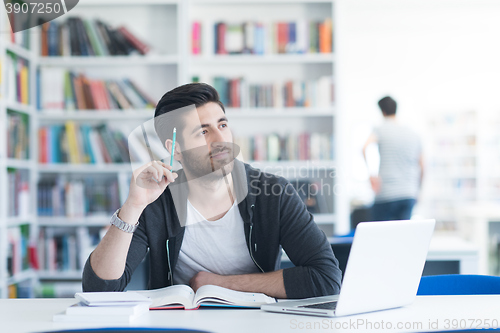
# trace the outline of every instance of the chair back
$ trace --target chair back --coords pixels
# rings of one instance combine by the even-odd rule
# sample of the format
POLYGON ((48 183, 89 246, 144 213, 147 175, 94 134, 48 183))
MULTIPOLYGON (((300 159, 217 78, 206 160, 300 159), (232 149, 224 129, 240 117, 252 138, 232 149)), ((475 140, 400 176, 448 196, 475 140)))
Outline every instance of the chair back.
POLYGON ((496 294, 500 294, 500 276, 478 275, 449 274, 446 275, 422 276, 417 293, 417 295, 473 295, 496 294))

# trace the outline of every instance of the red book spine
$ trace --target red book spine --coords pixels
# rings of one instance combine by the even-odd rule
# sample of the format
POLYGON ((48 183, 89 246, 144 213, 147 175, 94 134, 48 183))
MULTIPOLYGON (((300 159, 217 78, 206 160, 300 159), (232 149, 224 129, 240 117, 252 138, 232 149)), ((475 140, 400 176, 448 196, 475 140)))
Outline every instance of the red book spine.
POLYGON ((296 106, 294 105, 293 86, 293 82, 291 81, 287 81, 286 84, 286 107, 292 107, 296 106))
POLYGON ((48 56, 48 48, 47 31, 50 24, 50 22, 49 22, 42 24, 41 39, 41 55, 44 56, 48 56))
POLYGON ((304 133, 305 139, 305 145, 304 143, 305 149, 305 156, 304 160, 310 160, 311 156, 310 138, 310 133, 304 133))
POLYGON ((226 48, 225 48, 226 28, 227 28, 225 23, 220 23, 218 27, 218 54, 227 54, 226 48))
POLYGON ((128 42, 132 44, 132 46, 138 50, 143 55, 149 52, 150 48, 150 47, 140 40, 134 35, 124 27, 123 26, 118 28, 118 31, 120 31, 128 42))
POLYGON ((288 42, 289 33, 288 32, 288 23, 284 23, 280 22, 282 23, 278 23, 278 53, 286 53, 286 46, 288 42))
POLYGON ((11 23, 10 36, 12 44, 13 43, 15 43, 15 35, 12 28, 13 27, 15 26, 15 18, 14 11, 13 11, 9 14, 9 20, 11 23))
POLYGON ((48 147, 47 142, 47 129, 48 128, 44 127, 39 130, 39 134, 40 146, 41 146, 39 158, 40 163, 46 164, 47 162, 47 151, 48 147))
POLYGON ((241 79, 236 79, 235 82, 235 95, 236 103, 235 107, 241 107, 241 102, 240 87, 241 79))
POLYGON ((28 248, 29 249, 29 253, 28 251, 30 265, 33 269, 38 270, 40 269, 40 265, 39 265, 37 249, 36 245, 32 244, 30 244, 28 248))
POLYGON ((100 146, 103 157, 105 163, 113 163, 113 162, 110 155, 108 150, 104 142, 100 133, 98 133, 97 138, 99 146, 100 146))
POLYGON ((109 103, 108 96, 106 92, 106 88, 104 83, 103 81, 99 81, 97 82, 100 93, 100 96, 102 96, 103 105, 104 109, 109 110, 111 107, 109 103))
POLYGON ((234 79, 230 81, 230 85, 231 103, 231 107, 239 107, 238 98, 238 91, 237 87, 238 79, 234 79))
POLYGON ((200 22, 196 21, 192 23, 192 54, 196 55, 201 53, 201 26, 200 22))

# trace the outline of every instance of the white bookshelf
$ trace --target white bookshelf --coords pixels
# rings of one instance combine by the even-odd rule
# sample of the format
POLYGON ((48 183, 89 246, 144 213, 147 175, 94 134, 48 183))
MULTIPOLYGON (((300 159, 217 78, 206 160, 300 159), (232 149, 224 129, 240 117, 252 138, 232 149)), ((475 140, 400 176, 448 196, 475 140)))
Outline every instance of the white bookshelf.
MULTIPOLYGON (((0 184, 3 184, 0 188, 0 298, 6 298, 9 294, 9 286, 21 284, 26 288, 33 289, 37 282, 37 276, 35 271, 21 267, 21 270, 9 276, 8 267, 8 261, 10 244, 9 235, 13 230, 27 225, 29 229, 29 238, 33 237, 37 233, 35 206, 36 198, 35 194, 36 188, 36 165, 34 157, 34 152, 36 148, 36 140, 30 135, 29 140, 29 154, 25 159, 9 158, 7 154, 7 126, 9 113, 26 117, 29 135, 36 130, 36 116, 34 106, 34 79, 35 57, 32 52, 10 41, 10 33, 5 32, 0 37, 0 61, 1 65, 0 80, 0 122, 2 126, 0 130, 0 184), (7 59, 9 53, 28 62, 29 90, 29 104, 23 104, 10 99, 7 86, 9 82, 7 73, 12 69, 8 68, 7 59), (17 170, 26 174, 28 178, 29 196, 29 202, 25 212, 19 212, 19 216, 9 216, 8 208, 13 199, 10 195, 8 188, 8 170, 17 170)), ((0 26, 5 28, 8 24, 6 14, 0 14, 0 26)))
POLYGON ((435 217, 444 229, 456 230, 461 227, 456 222, 462 220, 461 212, 464 206, 480 204, 487 204, 498 205, 500 201, 500 182, 497 177, 500 166, 500 138, 497 127, 500 123, 500 118, 497 110, 489 110, 481 108, 476 109, 450 110, 434 114, 429 123, 428 148, 428 165, 425 178, 423 198, 423 205, 426 215, 435 217))
MULTIPOLYGON (((130 78, 154 100, 158 100, 167 91, 184 82, 183 46, 182 33, 185 24, 182 19, 183 1, 155 0, 133 0, 117 1, 111 0, 97 1, 87 0, 77 5, 70 13, 83 18, 98 18, 114 27, 122 25, 130 28, 131 32, 151 46, 151 52, 146 55, 114 56, 59 56, 37 57, 38 68, 60 68, 86 74, 89 78, 104 79, 119 79, 125 77, 130 78)), ((82 256, 88 256, 90 241, 85 234, 91 230, 100 232, 109 225, 109 218, 112 212, 96 216, 37 216, 37 226, 47 234, 55 236, 65 235, 77 239, 77 270, 60 269, 48 270, 47 264, 37 275, 41 282, 49 286, 67 282, 81 280, 82 268, 82 256)), ((37 111, 37 118, 40 126, 61 125, 68 121, 91 125, 106 124, 123 130, 125 135, 129 134, 123 125, 130 129, 153 118, 155 109, 105 110, 65 110, 44 109, 37 111)), ((40 180, 49 180, 59 176, 67 180, 79 180, 87 178, 108 180, 117 179, 119 186, 119 196, 122 204, 128 191, 128 182, 132 170, 130 163, 92 164, 68 164, 64 163, 42 164, 38 163, 36 169, 40 180)), ((75 284, 74 288, 82 288, 75 284)))
MULTIPOLYGON (((194 20, 202 20, 204 27, 204 43, 213 41, 211 25, 218 20, 236 22, 262 20, 283 21, 300 19, 317 20, 332 18, 335 36, 335 0, 244 0, 187 0, 86 0, 80 2, 69 15, 87 18, 99 18, 113 26, 124 25, 132 28, 132 32, 152 46, 152 52, 146 56, 66 57, 40 57, 39 52, 39 36, 35 33, 31 35, 33 52, 16 45, 2 41, 5 50, 30 58, 33 70, 54 67, 85 73, 90 78, 111 78, 130 77, 154 99, 158 100, 167 91, 179 85, 190 82, 193 76, 210 77, 215 75, 232 76, 245 76, 252 80, 298 79, 303 80, 315 79, 323 75, 330 75, 335 78, 337 64, 334 53, 327 53, 244 55, 218 55, 205 52, 200 55, 191 54, 191 25, 194 20)), ((6 167, 25 168, 34 174, 31 179, 33 203, 36 197, 38 181, 59 175, 69 179, 87 177, 116 177, 119 183, 120 198, 122 202, 126 196, 131 169, 130 165, 117 163, 100 165, 78 164, 38 164, 37 133, 39 127, 73 121, 79 124, 136 124, 152 119, 154 110, 85 110, 77 111, 36 109, 34 104, 27 106, 0 101, 3 111, 7 108, 26 114, 32 119, 31 135, 34 147, 30 162, 4 159, 2 153, 5 148, 4 135, 0 139, 0 166, 2 171, 0 181, 4 181, 6 167)), ((341 141, 336 135, 341 124, 339 117, 340 112, 333 105, 326 107, 247 108, 226 108, 227 114, 234 132, 250 135, 257 129, 263 133, 297 133, 303 131, 334 133, 334 150, 338 152, 341 141)), ((310 161, 245 161, 264 170, 293 178, 305 177, 300 172, 311 174, 335 172, 338 166, 338 154, 334 160, 310 161)), ((49 229, 75 231, 87 228, 98 229, 108 225, 110 216, 59 217, 36 216, 35 207, 29 219, 41 230, 49 229)), ((315 214, 315 222, 330 236, 335 231, 345 232, 349 225, 349 211, 347 197, 333 194, 332 212, 315 214)), ((0 264, 1 298, 6 296, 5 228, 23 224, 18 220, 1 215, 0 264)), ((78 280, 81 275, 81 270, 60 272, 42 271, 25 275, 43 280, 78 280)), ((3 123, 6 112, 2 111, 0 119, 3 123)), ((6 190, 2 188, 0 198, 4 197, 6 190)), ((332 187, 337 184, 338 179, 333 179, 332 187)))

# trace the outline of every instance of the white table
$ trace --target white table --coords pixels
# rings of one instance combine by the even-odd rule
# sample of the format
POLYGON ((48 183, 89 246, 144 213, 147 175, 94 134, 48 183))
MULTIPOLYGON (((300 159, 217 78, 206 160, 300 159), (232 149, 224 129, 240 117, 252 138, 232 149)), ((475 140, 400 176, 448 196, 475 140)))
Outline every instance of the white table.
POLYGON ((270 313, 254 309, 216 309, 208 308, 192 311, 174 310, 151 311, 130 325, 73 323, 52 323, 53 314, 64 311, 66 307, 74 303, 74 299, 0 299, 0 331, 12 333, 27 332, 39 332, 53 330, 100 327, 121 327, 125 326, 182 328, 199 329, 214 332, 295 332, 299 331, 336 332, 365 332, 369 331, 382 332, 388 331, 388 324, 393 332, 413 332, 465 328, 485 326, 485 320, 500 327, 500 295, 485 295, 481 296, 419 296, 412 305, 401 308, 346 317, 330 318, 270 313))

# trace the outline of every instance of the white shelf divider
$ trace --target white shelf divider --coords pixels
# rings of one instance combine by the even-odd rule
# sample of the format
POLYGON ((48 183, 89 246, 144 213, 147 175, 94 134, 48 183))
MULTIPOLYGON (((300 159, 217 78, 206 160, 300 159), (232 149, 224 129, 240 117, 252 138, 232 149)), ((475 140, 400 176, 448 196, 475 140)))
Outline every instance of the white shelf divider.
POLYGON ((152 119, 154 116, 154 109, 130 109, 128 110, 76 110, 72 111, 68 110, 41 110, 38 114, 38 118, 41 120, 83 120, 87 121, 94 120, 143 120, 152 119))
POLYGON ((236 54, 232 55, 192 56, 192 61, 193 65, 226 65, 231 64, 238 65, 255 64, 264 65, 268 64, 271 65, 302 64, 319 64, 324 63, 328 64, 333 62, 335 59, 334 53, 308 53, 304 54, 278 54, 256 55, 236 54))
POLYGON ((107 67, 134 66, 169 65, 177 65, 180 59, 175 55, 147 56, 138 56, 65 56, 59 56, 39 57, 39 64, 42 66, 71 67, 96 67, 103 66, 107 67))

